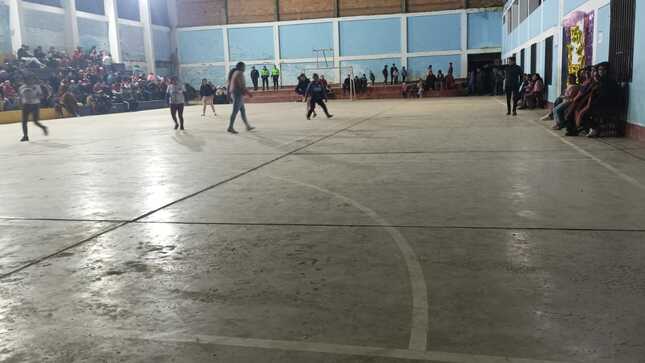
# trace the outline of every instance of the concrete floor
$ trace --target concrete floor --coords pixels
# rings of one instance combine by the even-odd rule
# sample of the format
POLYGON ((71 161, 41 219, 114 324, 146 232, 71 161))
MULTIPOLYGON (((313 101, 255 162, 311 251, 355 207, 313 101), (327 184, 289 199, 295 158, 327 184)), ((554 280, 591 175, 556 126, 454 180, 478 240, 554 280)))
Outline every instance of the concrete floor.
POLYGON ((234 136, 224 133, 229 107, 219 106, 220 117, 201 118, 197 106, 186 109, 187 132, 173 131, 166 110, 52 121, 50 138, 31 127, 32 143, 19 143, 20 125, 0 125, 0 361, 9 362, 512 362, 572 361, 645 362, 645 145, 622 139, 563 139, 539 122, 537 112, 524 112, 518 118, 504 117, 504 108, 495 97, 450 99, 330 102, 335 119, 304 120, 302 104, 250 104, 249 116, 259 130, 234 136))

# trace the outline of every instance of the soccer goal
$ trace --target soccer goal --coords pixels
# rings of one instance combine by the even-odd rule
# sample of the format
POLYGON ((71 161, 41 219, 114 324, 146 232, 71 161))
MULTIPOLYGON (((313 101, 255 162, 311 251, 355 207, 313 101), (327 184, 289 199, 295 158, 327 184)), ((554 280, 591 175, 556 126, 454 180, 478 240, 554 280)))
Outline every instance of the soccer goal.
POLYGON ((329 84, 340 84, 342 92, 348 92, 349 94, 350 100, 354 100, 356 92, 355 93, 354 71, 352 66, 332 66, 334 65, 327 66, 323 65, 318 67, 314 66, 303 67, 302 72, 310 79, 314 73, 325 78, 329 84), (348 90, 343 89, 344 80, 349 76, 350 80, 350 86, 348 90))

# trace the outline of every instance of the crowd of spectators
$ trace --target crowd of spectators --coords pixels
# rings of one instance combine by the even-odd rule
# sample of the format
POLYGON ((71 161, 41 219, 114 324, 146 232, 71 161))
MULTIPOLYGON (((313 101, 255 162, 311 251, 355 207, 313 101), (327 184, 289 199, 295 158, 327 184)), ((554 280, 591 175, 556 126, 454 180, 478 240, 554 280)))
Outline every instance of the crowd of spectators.
POLYGON ((42 89, 41 107, 55 107, 62 116, 64 108, 71 115, 79 115, 79 107, 86 106, 95 114, 111 112, 112 104, 119 102, 126 104, 129 111, 136 111, 140 101, 164 100, 168 81, 153 74, 134 71, 126 71, 123 65, 113 63, 110 53, 97 50, 95 46, 86 51, 79 47, 70 53, 51 47, 47 52, 40 47, 35 48, 32 52, 28 45, 23 45, 17 52, 15 57, 7 57, 0 66, 0 111, 19 109, 20 107, 17 91, 27 77, 36 77, 42 89))
POLYGON ((557 130, 566 129, 566 136, 576 136, 582 133, 590 137, 600 137, 600 129, 605 121, 615 121, 616 115, 620 115, 625 104, 624 93, 618 84, 609 74, 609 63, 605 62, 592 67, 587 67, 581 70, 577 74, 568 76, 568 84, 564 93, 555 100, 553 110, 542 119, 554 119, 553 129, 557 130))

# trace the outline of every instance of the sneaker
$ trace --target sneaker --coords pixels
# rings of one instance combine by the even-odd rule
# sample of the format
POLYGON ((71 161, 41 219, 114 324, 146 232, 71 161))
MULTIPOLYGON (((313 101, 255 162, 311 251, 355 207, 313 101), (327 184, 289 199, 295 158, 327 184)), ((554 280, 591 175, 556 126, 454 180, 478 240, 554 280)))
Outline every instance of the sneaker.
POLYGON ((306 117, 307 120, 311 120, 311 117, 306 117))
POLYGON ((257 129, 253 126, 247 126, 247 131, 251 131, 255 129, 257 129))
POLYGON ((44 135, 47 136, 49 135, 49 132, 47 127, 44 127, 43 130, 44 135))
POLYGON ((227 132, 231 133, 232 134, 238 134, 238 133, 235 129, 231 128, 230 128, 226 130, 228 131, 227 132))
POLYGON ((590 129, 589 134, 588 132, 587 137, 591 138, 595 138, 599 137, 599 131, 596 129, 590 129))
POLYGON ((19 141, 22 142, 28 142, 29 140, 30 139, 26 136, 25 136, 19 141))
POLYGON ((328 117, 326 118, 330 118, 329 119, 334 117, 334 115, 330 114, 326 116, 328 117))
POLYGON ((184 126, 180 126, 180 128, 179 129, 183 131, 184 129, 185 131, 184 126))
POLYGON ((179 126, 176 122, 174 128, 176 131, 179 127, 179 126))
POLYGON ((563 127, 561 125, 555 124, 557 125, 554 125, 550 128, 553 130, 561 130, 563 127))
POLYGON ((509 112, 507 112, 506 116, 507 114, 507 116, 511 115, 511 114, 510 110, 509 112))
POLYGON ((512 114, 513 116, 517 116, 518 115, 517 112, 513 112, 512 114))
POLYGON ((543 121, 552 120, 552 118, 551 114, 548 114, 544 116, 539 120, 543 121))

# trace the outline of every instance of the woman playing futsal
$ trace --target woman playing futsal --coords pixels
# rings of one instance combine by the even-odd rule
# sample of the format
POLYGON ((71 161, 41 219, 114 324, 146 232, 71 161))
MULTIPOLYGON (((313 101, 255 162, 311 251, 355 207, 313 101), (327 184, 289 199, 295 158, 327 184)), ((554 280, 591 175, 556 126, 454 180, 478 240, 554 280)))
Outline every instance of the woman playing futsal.
POLYGON ((327 107, 325 103, 327 100, 327 91, 321 82, 319 78, 318 74, 314 73, 312 77, 313 79, 309 85, 305 93, 305 97, 304 101, 307 102, 308 101, 309 108, 307 114, 307 119, 309 120, 317 104, 322 108, 328 118, 334 117, 329 113, 327 107))
POLYGON ((183 115, 185 99, 184 93, 185 91, 184 86, 180 84, 177 84, 177 77, 172 77, 168 86, 166 93, 169 101, 171 114, 173 120, 175 124, 174 129, 177 130, 177 129, 184 130, 184 122, 183 115), (177 122, 179 117, 179 123, 177 122))
POLYGON ((242 120, 245 124, 248 132, 256 128, 248 124, 244 102, 244 96, 246 95, 252 98, 252 95, 245 86, 245 79, 244 75, 245 67, 245 63, 239 62, 234 69, 230 71, 228 79, 228 89, 233 105, 229 126, 227 130, 230 133, 235 134, 239 133, 234 128, 234 124, 238 113, 241 113, 242 120))

